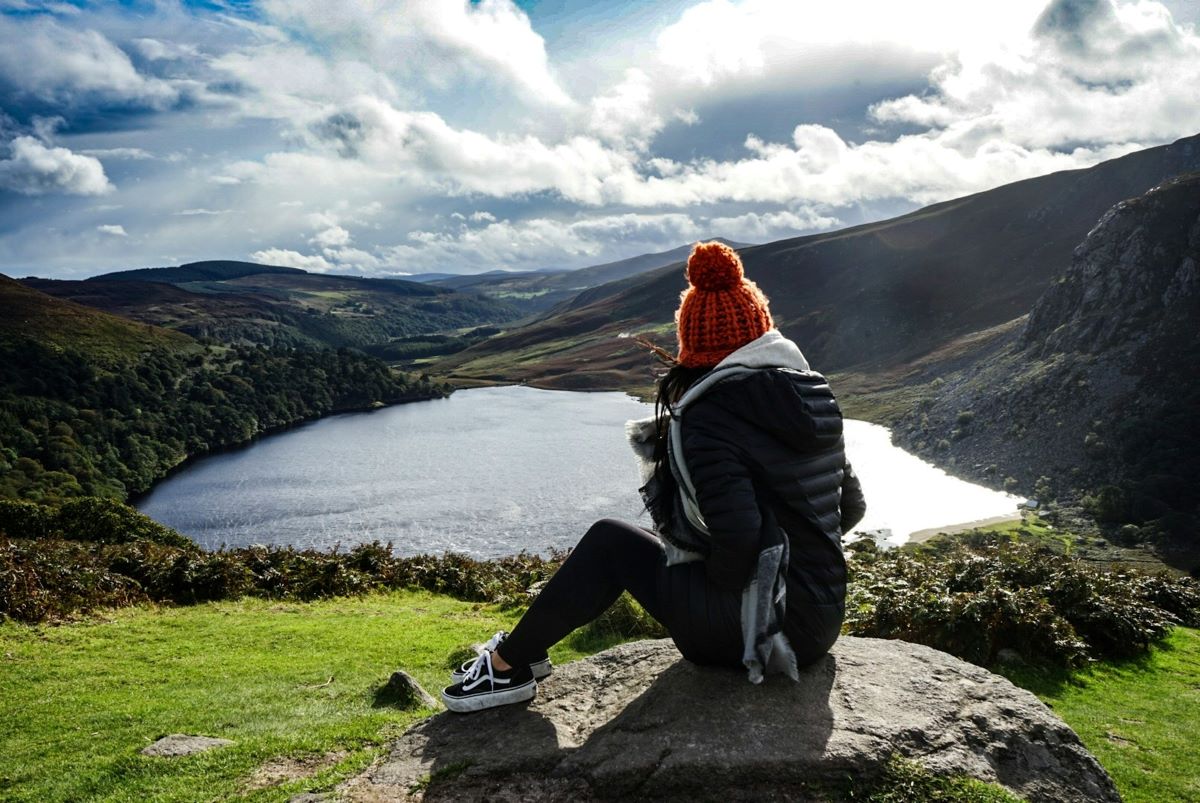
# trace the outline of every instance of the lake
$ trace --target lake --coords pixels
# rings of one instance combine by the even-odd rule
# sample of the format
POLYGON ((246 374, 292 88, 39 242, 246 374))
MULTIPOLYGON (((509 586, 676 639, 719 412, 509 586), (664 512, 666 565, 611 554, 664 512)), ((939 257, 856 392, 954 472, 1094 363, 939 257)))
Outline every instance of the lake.
MULTIPOLYGON (((510 386, 457 391, 449 398, 329 417, 260 439, 241 449, 196 460, 162 482, 136 505, 141 511, 211 549, 260 543, 324 549, 375 540, 392 543, 397 554, 440 553, 449 549, 480 557, 571 547, 596 518, 615 517, 650 526, 637 493, 639 471, 624 434, 624 421, 651 415, 652 407, 622 393, 579 393, 510 386)), ((863 482, 869 512, 858 531, 874 531, 881 542, 899 544, 915 531, 1016 512, 1017 498, 957 480, 890 444, 887 429, 863 422, 846 421, 847 452, 863 482)))

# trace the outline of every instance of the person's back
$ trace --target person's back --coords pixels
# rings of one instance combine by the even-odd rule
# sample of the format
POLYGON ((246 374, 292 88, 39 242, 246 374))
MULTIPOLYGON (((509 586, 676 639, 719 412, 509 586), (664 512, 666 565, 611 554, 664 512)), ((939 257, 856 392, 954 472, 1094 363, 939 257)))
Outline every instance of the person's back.
POLYGON ((626 426, 631 443, 644 464, 642 493, 656 530, 608 518, 594 523, 510 633, 497 633, 479 658, 455 671, 441 698, 451 710, 468 711, 530 699, 552 670, 546 649, 600 614, 626 590, 666 629, 685 658, 699 664, 744 668, 753 684, 776 672, 798 679, 797 667, 822 656, 836 640, 844 613, 846 569, 840 538, 864 513, 861 489, 844 455, 841 412, 824 378, 812 371, 798 347, 775 329, 764 294, 744 276, 739 256, 726 245, 716 242, 697 244, 688 259, 688 287, 677 312, 678 356, 654 349, 672 367, 660 379, 655 418, 626 426))
POLYGON ((752 570, 762 527, 781 527, 789 542, 786 613, 782 629, 796 651, 799 665, 822 656, 836 639, 844 614, 846 567, 840 537, 860 520, 865 509, 861 489, 845 458, 841 413, 826 380, 816 372, 783 366, 739 375, 714 386, 691 406, 683 420, 683 444, 691 475, 707 508, 721 512, 705 516, 710 527, 724 527, 730 535, 713 537, 716 554, 708 556, 709 576, 719 586, 741 589, 752 570), (750 484, 729 481, 744 470, 750 484))

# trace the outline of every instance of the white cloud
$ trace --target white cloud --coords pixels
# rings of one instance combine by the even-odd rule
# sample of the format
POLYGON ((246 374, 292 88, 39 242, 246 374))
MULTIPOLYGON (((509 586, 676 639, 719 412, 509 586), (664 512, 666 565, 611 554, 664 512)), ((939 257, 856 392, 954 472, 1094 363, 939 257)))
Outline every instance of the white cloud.
POLYGON ((155 159, 153 154, 141 148, 132 147, 83 149, 78 152, 84 155, 110 159, 133 160, 137 161, 155 159))
POLYGON ((1077 143, 1117 143, 1171 139, 1200 131, 1200 38, 1194 30, 1176 25, 1164 7, 1156 2, 1115 3, 1111 0, 1051 0, 1028 34, 1003 47, 977 52, 966 51, 931 73, 933 92, 922 96, 910 95, 879 103, 871 109, 876 120, 905 122, 945 130, 946 138, 978 142, 983 136, 1030 148, 1059 148, 1077 143))
POLYGON ((803 207, 797 209, 711 218, 683 213, 626 213, 565 220, 538 218, 514 221, 500 220, 480 228, 459 227, 441 231, 421 230, 409 234, 407 243, 381 248, 381 263, 396 266, 412 273, 446 268, 470 273, 494 268, 515 269, 543 266, 575 267, 641 253, 665 250, 689 242, 718 236, 751 241, 810 233, 836 225, 837 220, 803 207), (620 254, 611 254, 612 243, 621 243, 620 254))
POLYGON ((79 195, 102 195, 113 190, 99 161, 93 157, 80 155, 61 147, 49 147, 33 137, 19 136, 9 144, 11 157, 0 162, 0 187, 28 195, 39 195, 56 192, 79 195))
MULTIPOLYGON (((681 162, 655 157, 647 159, 625 148, 613 148, 596 139, 578 135, 552 145, 532 136, 493 138, 479 132, 453 128, 436 114, 399 111, 374 98, 359 98, 335 114, 342 123, 338 149, 347 142, 361 165, 369 164, 391 179, 399 177, 427 192, 505 197, 552 191, 565 201, 589 206, 624 205, 641 208, 694 206, 724 202, 814 203, 835 206, 870 200, 904 198, 925 204, 1055 170, 1084 167, 1139 147, 1135 142, 1065 151, 1023 146, 979 129, 965 137, 963 128, 851 144, 827 126, 807 124, 795 127, 791 143, 766 142, 752 135, 745 140, 746 158, 681 162)), ((308 158, 310 172, 335 171, 347 160, 308 158)), ((253 165, 245 165, 242 172, 254 173, 253 165)))
POLYGON ((148 37, 144 37, 134 40, 132 44, 144 58, 150 61, 161 61, 195 57, 199 55, 198 47, 187 43, 168 42, 148 37))
POLYGON ((334 268, 325 258, 319 255, 305 255, 293 250, 276 248, 254 251, 249 258, 254 262, 262 264, 286 267, 294 267, 316 272, 326 272, 334 268))
POLYGON ((534 106, 566 107, 572 103, 551 72, 543 38, 532 29, 528 17, 510 0, 430 2, 423 0, 386 0, 340 3, 335 14, 324 0, 268 0, 263 6, 266 17, 282 31, 299 31, 301 40, 318 42, 318 51, 336 51, 362 63, 375 65, 384 73, 446 88, 453 86, 455 79, 465 76, 481 80, 500 81, 534 106))
POLYGON ((711 218, 708 223, 709 230, 715 235, 738 241, 759 243, 831 229, 841 225, 841 221, 836 217, 820 213, 811 207, 763 213, 748 212, 741 215, 711 218))
POLYGON ((94 5, 67 16, 25 15, 0 21, 0 187, 29 195, 111 193, 135 237, 96 237, 113 213, 77 202, 46 198, 35 205, 6 195, 0 263, 88 266, 175 254, 202 259, 219 239, 223 248, 320 270, 477 270, 601 262, 713 235, 760 241, 810 232, 1060 169, 1076 168, 1200 130, 1200 53, 1194 26, 1179 26, 1151 0, 1021 0, 985 4, 946 0, 811 2, 704 0, 655 30, 663 12, 603 12, 571 33, 558 24, 548 45, 511 0, 356 0, 332 6, 319 0, 270 0, 247 21, 234 6, 217 13, 163 2, 135 15, 122 5, 94 5), (55 216, 56 244, 46 243, 44 215, 55 216), (134 111, 136 127, 110 125, 134 111), (649 23, 630 39, 632 18, 649 23), (119 190, 104 173, 119 169, 119 190))
POLYGON ((335 225, 320 231, 311 238, 309 242, 325 248, 349 245, 351 238, 349 231, 344 228, 335 225))
POLYGON ((0 15, 0 75, 7 78, 21 93, 45 101, 68 106, 92 96, 104 101, 131 102, 154 108, 165 108, 178 100, 179 92, 164 80, 140 75, 124 52, 97 30, 80 30, 68 27, 49 17, 16 18, 0 15))
POLYGON ((109 235, 123 237, 128 236, 126 231, 122 225, 116 224, 104 224, 96 227, 97 231, 109 235))
POLYGON ((591 103, 590 131, 609 143, 619 145, 627 142, 639 150, 645 150, 663 126, 663 120, 655 111, 651 78, 641 69, 629 68, 622 81, 606 93, 594 98, 591 103))
POLYGON ((214 216, 227 214, 232 210, 215 210, 204 208, 189 208, 172 213, 176 216, 186 217, 207 216, 214 216))

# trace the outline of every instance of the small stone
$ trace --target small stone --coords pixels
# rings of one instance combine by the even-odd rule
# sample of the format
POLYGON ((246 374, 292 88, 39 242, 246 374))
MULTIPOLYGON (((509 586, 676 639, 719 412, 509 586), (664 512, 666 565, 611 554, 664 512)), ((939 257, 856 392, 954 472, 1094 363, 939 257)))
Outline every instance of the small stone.
POLYGON ((391 676, 387 683, 377 693, 376 697, 378 702, 403 708, 421 707, 436 708, 438 703, 413 677, 403 670, 397 670, 391 676))
POLYGON ((1020 664, 1025 662, 1021 655, 1017 650, 1010 648, 1003 648, 998 651, 996 655, 997 662, 1003 664, 1020 664))
POLYGON ((190 755, 215 748, 234 744, 232 740, 202 736, 179 734, 172 734, 162 738, 141 750, 142 755, 161 757, 178 757, 190 755))
POLYGON ((326 793, 302 793, 288 798, 288 803, 322 803, 333 800, 333 795, 326 793))

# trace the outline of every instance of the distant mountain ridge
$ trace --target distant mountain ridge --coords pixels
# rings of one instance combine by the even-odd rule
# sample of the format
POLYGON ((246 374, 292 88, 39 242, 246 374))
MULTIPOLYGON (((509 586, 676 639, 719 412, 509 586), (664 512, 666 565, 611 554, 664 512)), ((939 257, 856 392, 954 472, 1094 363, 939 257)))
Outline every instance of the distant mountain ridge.
POLYGON ((306 273, 303 269, 227 260, 213 260, 188 263, 174 267, 163 267, 132 269, 112 272, 90 277, 85 281, 152 281, 176 284, 197 281, 220 281, 264 273, 306 273))
POLYGON ((82 303, 128 318, 227 343, 294 346, 365 347, 419 334, 491 325, 515 320, 521 312, 503 301, 401 279, 360 277, 310 273, 300 269, 231 261, 207 261, 166 268, 137 269, 104 274, 77 282, 28 277, 21 282, 48 294, 82 303))
MULTIPOLYGON (((544 313, 572 300, 580 293, 617 281, 643 274, 680 261, 686 258, 692 247, 690 243, 666 251, 644 254, 607 263, 571 270, 506 273, 499 271, 437 279, 429 282, 438 286, 456 289, 468 289, 513 303, 527 313, 544 313)), ((747 247, 744 244, 718 237, 708 239, 715 239, 737 248, 747 247)))

